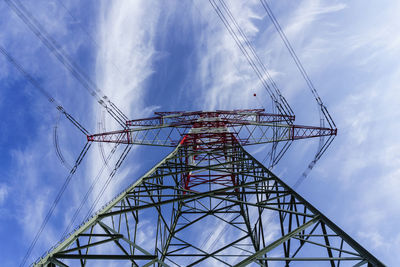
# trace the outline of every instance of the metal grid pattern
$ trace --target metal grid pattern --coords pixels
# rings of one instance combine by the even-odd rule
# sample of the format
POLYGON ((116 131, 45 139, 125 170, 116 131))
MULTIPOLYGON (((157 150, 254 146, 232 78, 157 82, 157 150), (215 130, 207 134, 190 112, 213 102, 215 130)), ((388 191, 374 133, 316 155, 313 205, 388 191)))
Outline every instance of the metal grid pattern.
POLYGON ((306 261, 309 267, 314 263, 318 266, 384 266, 383 264, 303 198, 248 153, 236 138, 235 134, 228 131, 222 125, 220 130, 215 131, 215 124, 207 130, 204 123, 200 123, 183 138, 174 151, 138 180, 110 202, 62 241, 48 254, 37 262, 35 266, 61 266, 78 265, 85 266, 95 263, 95 259, 114 261, 126 261, 133 266, 226 266, 268 266, 276 262, 284 266, 298 266, 306 261))

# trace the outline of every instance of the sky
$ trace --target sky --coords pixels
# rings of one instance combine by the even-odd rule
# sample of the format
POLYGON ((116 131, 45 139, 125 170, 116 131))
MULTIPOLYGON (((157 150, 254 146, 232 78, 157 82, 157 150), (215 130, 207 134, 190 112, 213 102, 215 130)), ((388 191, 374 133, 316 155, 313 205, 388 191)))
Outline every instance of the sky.
MULTIPOLYGON (((384 263, 392 267, 399 261, 395 251, 400 251, 400 233, 397 229, 400 221, 400 144, 398 140, 400 95, 400 37, 398 33, 400 5, 398 1, 333 1, 311 0, 295 1, 284 0, 268 2, 338 127, 338 135, 327 152, 297 190, 305 198, 384 263)), ((72 61, 130 118, 150 117, 154 111, 231 109, 238 108, 271 108, 271 102, 251 68, 212 8, 208 1, 69 1, 23 1, 24 6, 58 45, 59 49, 72 61)), ((4 56, 0 55, 0 257, 5 267, 19 265, 66 176, 85 143, 85 136, 58 112, 55 107, 10 64, 4 56), (55 137, 65 162, 59 160, 55 146, 55 137)), ((99 104, 3 0, 0 4, 0 43, 18 62, 47 91, 78 121, 91 133, 117 129, 117 125, 99 104)), ((226 1, 235 17, 296 114, 296 124, 319 125, 319 113, 315 101, 259 1, 226 1)), ((92 145, 61 199, 28 260, 32 262, 58 241, 83 196, 103 164, 102 151, 107 154, 112 147, 92 145)), ((134 147, 99 203, 98 208, 131 183, 168 153, 168 149, 134 147)), ((293 145, 274 171, 286 183, 293 185, 318 149, 318 140, 302 140, 293 145)), ((101 187, 99 182, 89 197, 75 223, 83 220, 101 187)), ((261 160, 266 152, 261 146, 250 149, 261 160)), ((122 154, 122 148, 117 148, 116 155, 122 154)))

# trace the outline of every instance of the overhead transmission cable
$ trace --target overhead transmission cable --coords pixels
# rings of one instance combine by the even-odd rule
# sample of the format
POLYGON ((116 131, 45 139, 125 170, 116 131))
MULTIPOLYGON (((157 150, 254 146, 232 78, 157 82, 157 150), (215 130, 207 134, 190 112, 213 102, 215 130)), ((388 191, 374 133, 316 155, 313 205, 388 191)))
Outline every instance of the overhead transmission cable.
POLYGON ((289 52, 301 74, 306 82, 314 97, 318 104, 319 104, 324 115, 331 128, 337 128, 331 116, 326 107, 323 103, 314 85, 293 48, 282 28, 277 20, 270 7, 266 0, 260 0, 260 1, 274 25, 281 38, 289 52))
POLYGON ((261 69, 266 75, 268 79, 268 80, 275 91, 275 92, 279 97, 279 98, 289 114, 294 116, 294 113, 287 101, 281 93, 271 75, 261 59, 260 58, 254 48, 247 36, 237 22, 235 18, 224 0, 219 0, 219 1, 231 20, 238 31, 240 35, 245 42, 246 45, 249 49, 252 55, 256 60, 261 68, 261 69))
MULTIPOLYGON (((78 24, 80 29, 84 32, 96 47, 98 49, 100 49, 100 46, 96 40, 88 30, 83 26, 82 25, 80 21, 66 5, 65 5, 63 0, 57 0, 59 4, 73 20, 74 22, 78 24)), ((102 113, 101 120, 98 125, 98 132, 106 132, 105 127, 104 128, 105 122, 104 113, 102 113)), ((104 162, 106 162, 106 158, 104 150, 103 142, 99 142, 98 144, 103 161, 104 162)), ((124 75, 120 69, 117 65, 112 59, 108 58, 106 60, 112 64, 112 65, 115 69, 120 75, 124 75)))
POLYGON ((118 160, 115 165, 113 170, 112 171, 109 175, 106 181, 103 185, 91 207, 87 212, 85 220, 86 220, 91 216, 93 212, 110 183, 113 178, 127 156, 130 151, 132 147, 132 144, 128 144, 124 149, 118 160))
MULTIPOLYGON (((74 21, 74 22, 78 24, 82 31, 86 34, 96 47, 98 49, 100 49, 100 45, 98 43, 89 31, 84 27, 82 25, 80 22, 80 21, 71 11, 64 3, 66 1, 61 0, 57 0, 60 5, 68 14, 74 21)), ((118 72, 122 75, 122 71, 120 69, 114 61, 107 58, 107 62, 108 60, 118 72)))
POLYGON ((67 187, 71 179, 75 173, 78 167, 89 149, 92 143, 88 142, 87 142, 78 157, 73 167, 70 171, 59 191, 48 212, 35 236, 28 249, 20 265, 20 266, 24 266, 29 257, 39 238, 44 229, 52 215, 56 207, 67 187))
POLYGON ((105 96, 97 85, 87 76, 83 70, 66 55, 59 44, 47 33, 43 27, 22 4, 22 3, 17 0, 4 0, 10 8, 26 25, 39 39, 49 50, 81 84, 97 101, 100 105, 104 107, 111 116, 124 128, 126 128, 125 122, 128 120, 127 116, 106 96, 105 96), (103 96, 98 95, 103 94, 103 96))
MULTIPOLYGON (((100 49, 100 46, 95 39, 86 28, 82 26, 79 19, 75 16, 71 10, 66 6, 62 0, 57 0, 59 4, 68 14, 73 20, 74 22, 78 24, 81 29, 88 37, 93 43, 96 47, 98 49, 100 49)), ((98 125, 98 132, 106 132, 104 125, 105 125, 104 116, 102 116, 102 120, 98 125)), ((104 163, 106 163, 106 158, 104 150, 103 144, 104 143, 100 142, 98 144, 101 154, 104 163)), ((107 58, 107 62, 108 60, 112 64, 116 71, 117 71, 122 75, 120 68, 116 65, 114 61, 107 58)))
MULTIPOLYGON (((56 207, 67 187, 72 177, 75 173, 77 169, 90 147, 92 143, 87 142, 78 157, 60 189, 40 227, 36 233, 33 240, 30 245, 20 265, 20 266, 24 266, 37 242, 40 236, 52 215, 56 207)), ((66 118, 72 122, 74 126, 80 130, 83 134, 88 135, 89 133, 82 125, 67 112, 65 110, 33 77, 28 73, 23 68, 8 52, 5 48, 0 45, 0 52, 6 57, 9 62, 13 64, 16 68, 40 93, 46 97, 49 102, 57 108, 66 118)))
POLYGON ((44 89, 38 82, 38 81, 33 78, 10 54, 4 47, 0 45, 0 51, 11 64, 25 77, 25 79, 29 81, 42 95, 46 97, 46 98, 51 104, 55 106, 57 110, 61 112, 73 125, 85 135, 89 135, 89 132, 71 115, 65 110, 63 106, 44 89))
MULTIPOLYGON (((294 116, 294 113, 290 106, 281 93, 275 82, 255 50, 249 39, 241 28, 224 0, 219 0, 220 5, 216 4, 216 0, 209 0, 210 3, 228 31, 242 52, 260 80, 262 85, 266 90, 273 102, 272 108, 276 108, 280 114, 294 116), (265 78, 265 75, 268 78, 269 84, 265 78), (239 33, 241 39, 235 31, 235 30, 239 33), (225 16, 223 10, 227 15, 225 16), (244 45, 242 40, 244 40, 244 45)), ((285 142, 284 146, 280 149, 279 153, 276 153, 278 145, 275 141, 272 145, 271 151, 266 155, 265 159, 270 158, 270 167, 275 166, 287 151, 291 144, 292 140, 285 142)), ((287 124, 293 124, 292 120, 286 119, 287 124)))
MULTIPOLYGON (((293 115, 293 111, 290 107, 286 100, 282 95, 276 85, 264 64, 262 62, 246 35, 240 27, 233 15, 230 11, 227 5, 223 1, 219 1, 223 10, 218 5, 214 0, 209 0, 211 5, 235 42, 260 80, 262 85, 269 95, 274 103, 274 105, 282 115, 293 115), (245 45, 235 31, 234 26, 241 37, 245 41, 245 45), (269 85, 265 78, 266 75, 269 81, 271 85, 269 85), (223 9, 228 15, 225 17, 223 9), (233 22, 233 27, 232 25, 228 18, 233 22), (275 92, 270 88, 273 87, 275 92), (276 95, 276 93, 279 97, 279 100, 276 95)), ((211 232, 203 242, 202 247, 211 237, 211 232)), ((227 225, 225 225, 219 234, 220 235, 227 230, 227 225)), ((218 238, 213 241, 210 247, 213 247, 218 238)), ((276 150, 276 145, 271 148, 276 150)), ((293 123, 289 120, 287 120, 288 123, 293 123)), ((271 153, 274 154, 273 150, 271 153)))
MULTIPOLYGON (((22 4, 22 3, 16 0, 4 0, 14 12, 52 53, 82 85, 92 96, 96 98, 97 102, 102 105, 113 118, 124 128, 126 127, 125 123, 128 119, 119 108, 104 95, 101 97, 98 93, 102 93, 95 83, 84 73, 80 67, 71 60, 63 51, 60 46, 44 29, 41 25, 22 4)), ((77 165, 79 165, 90 146, 92 144, 87 142, 75 165, 71 171, 51 208, 34 239, 25 256, 21 265, 22 266, 25 264, 39 237, 52 214, 58 202, 66 188, 73 174, 75 173, 77 165)), ((122 157, 118 162, 110 177, 107 181, 92 208, 94 208, 110 182, 116 171, 129 151, 132 146, 127 146, 122 157)), ((88 131, 84 131, 84 127, 79 129, 87 135, 88 135, 88 131)), ((68 119, 72 120, 68 113, 64 113, 68 119)))
MULTIPOLYGON (((274 26, 289 52, 297 67, 314 97, 316 101, 320 108, 320 112, 328 123, 331 129, 336 129, 336 125, 326 107, 323 103, 314 85, 300 60, 279 23, 266 0, 260 0, 263 7, 266 11, 268 15, 274 26)), ((294 188, 298 187, 302 182, 308 175, 317 162, 326 151, 336 137, 334 135, 330 135, 324 143, 323 137, 320 137, 320 141, 318 150, 313 159, 310 163, 306 169, 298 179, 294 185, 294 188)), ((323 127, 324 125, 324 120, 321 116, 320 122, 320 126, 323 127)))
POLYGON ((77 217, 85 204, 86 204, 89 197, 99 180, 103 172, 111 158, 114 154, 116 150, 120 143, 116 143, 118 144, 115 144, 110 152, 106 158, 100 170, 97 174, 95 178, 92 182, 81 202, 77 209, 75 210, 74 214, 71 219, 63 234, 62 233, 62 238, 66 237, 67 235, 70 231, 77 217))
MULTIPOLYGON (((259 65, 258 60, 253 58, 257 58, 257 54, 253 55, 253 49, 245 48, 251 46, 250 42, 243 44, 237 33, 235 31, 232 25, 228 19, 224 14, 218 4, 213 0, 209 0, 210 3, 228 31, 241 51, 256 74, 260 80, 262 85, 273 100, 280 113, 286 115, 292 115, 292 109, 288 108, 288 104, 286 105, 281 103, 284 99, 283 97, 279 100, 264 77, 269 75, 270 74, 265 72, 263 67, 257 66, 259 65)), ((243 31, 237 29, 240 33, 244 34, 243 31)), ((248 38, 242 36, 243 39, 248 38)), ((236 28, 239 25, 235 24, 236 28)))
MULTIPOLYGON (((236 20, 226 4, 223 0, 219 0, 222 8, 227 13, 246 45, 242 44, 240 39, 230 24, 227 18, 222 11, 220 7, 216 4, 215 0, 208 0, 221 20, 229 32, 255 72, 260 79, 263 85, 274 102, 277 109, 281 112, 284 110, 280 104, 279 106, 277 99, 266 82, 256 64, 251 57, 252 56, 256 59, 260 67, 266 74, 270 83, 280 98, 285 107, 289 109, 286 114, 294 115, 292 110, 284 97, 280 93, 280 92, 265 66, 257 54, 246 35, 238 24, 236 20), (250 49, 251 56, 246 50, 246 46, 250 49)), ((321 107, 321 110, 327 119, 329 125, 336 127, 329 113, 324 105, 312 83, 304 69, 299 59, 295 56, 296 60, 296 64, 301 70, 303 77, 307 80, 307 84, 312 87, 312 92, 318 103, 321 107)), ((314 160, 309 164, 308 169, 304 172, 300 178, 295 184, 295 188, 301 183, 318 160, 326 150, 334 138, 334 136, 330 136, 325 144, 321 146, 321 141, 319 150, 315 156, 314 160)), ((275 153, 277 145, 275 142, 271 152, 267 155, 265 159, 270 156, 271 158, 270 167, 273 167, 281 159, 292 143, 287 141, 277 156, 275 153)), ((288 48, 291 47, 289 42, 287 40, 288 48)), ((277 23, 276 18, 273 24, 277 23)), ((291 49, 293 53, 295 55, 294 51, 295 50, 291 49)), ((275 17, 272 15, 271 20, 275 17)), ((285 36, 281 29, 282 34, 285 36)))

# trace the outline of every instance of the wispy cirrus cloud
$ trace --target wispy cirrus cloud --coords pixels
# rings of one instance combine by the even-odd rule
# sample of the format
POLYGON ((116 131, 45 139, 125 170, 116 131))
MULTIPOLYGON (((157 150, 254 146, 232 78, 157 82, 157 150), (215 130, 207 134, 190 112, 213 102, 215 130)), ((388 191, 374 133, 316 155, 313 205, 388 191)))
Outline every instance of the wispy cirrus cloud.
MULTIPOLYGON (((160 55, 155 47, 156 32, 163 4, 156 1, 119 1, 111 3, 103 1, 98 15, 97 36, 98 49, 96 53, 96 78, 97 84, 102 91, 106 95, 130 118, 149 117, 157 106, 147 106, 143 99, 147 96, 149 78, 154 72, 154 63, 160 55)), ((102 120, 104 110, 98 105, 94 104, 93 109, 95 116, 93 122, 94 127, 98 130, 97 123, 102 123, 104 128, 99 130, 116 130, 121 127, 109 116, 102 120)), ((121 189, 118 183, 123 180, 117 175, 108 187, 99 204, 103 203, 109 200, 121 189)), ((94 179, 103 163, 100 153, 91 154, 90 180, 94 179)), ((102 182, 97 184, 93 195, 94 200, 109 174, 109 170, 106 170, 101 178, 102 182)), ((133 176, 137 167, 133 166, 118 171, 133 176)), ((106 155, 112 148, 105 146, 106 155)), ((110 163, 111 167, 115 164, 115 160, 110 163)))
POLYGON ((96 77, 98 84, 103 91, 108 96, 130 117, 147 115, 152 107, 146 107, 143 101, 142 101, 146 92, 146 81, 154 72, 153 64, 157 56, 157 51, 155 47, 155 36, 161 8, 161 4, 155 1, 119 1, 111 4, 103 2, 100 10, 98 26, 98 38, 99 48, 97 52, 96 63, 96 77))
MULTIPOLYGON (((364 5, 356 3, 347 3, 347 7, 335 19, 336 26, 334 32, 329 34, 324 48, 317 53, 314 62, 325 68, 318 70, 319 76, 325 77, 324 87, 330 90, 323 93, 328 97, 328 104, 339 128, 339 134, 336 142, 312 177, 321 177, 317 183, 325 183, 319 190, 335 192, 327 196, 338 204, 330 207, 327 215, 336 218, 338 225, 342 224, 345 230, 386 264, 393 264, 397 261, 388 255, 387 243, 392 244, 391 250, 399 246, 399 236, 390 234, 399 220, 398 206, 390 203, 398 203, 399 173, 398 161, 400 148, 397 139, 397 133, 400 127, 396 118, 400 115, 397 108, 400 104, 400 97, 398 88, 399 80, 399 65, 396 60, 400 55, 398 35, 393 34, 399 26, 397 16, 400 6, 396 3, 381 8, 381 15, 376 15, 376 6, 372 4, 364 5), (362 15, 355 12, 360 9, 364 11, 362 15)), ((319 36, 319 30, 314 34, 319 36)), ((324 206, 322 200, 319 205, 324 206)))
MULTIPOLYGON (((400 246, 400 237, 393 234, 400 212, 394 203, 398 203, 399 171, 397 133, 400 127, 397 121, 400 95, 398 88, 399 81, 398 64, 400 40, 397 33, 399 5, 390 1, 380 3, 378 8, 374 3, 325 2, 316 0, 307 0, 295 4, 282 2, 271 3, 281 24, 310 75, 338 123, 339 135, 332 148, 301 189, 305 196, 311 198, 332 219, 380 256, 388 259, 385 263, 396 263, 385 244, 392 243, 391 251, 400 246), (325 196, 317 198, 322 191, 325 196)), ((96 26, 98 30, 95 73, 97 85, 130 117, 146 117, 155 107, 148 107, 143 100, 148 92, 147 82, 156 71, 154 63, 163 51, 157 51, 157 43, 160 39, 160 26, 164 26, 181 6, 176 1, 172 5, 154 1, 120 2, 102 3, 96 26)), ((243 108, 259 106, 251 94, 262 95, 260 85, 251 68, 209 4, 197 1, 180 24, 190 27, 186 20, 190 17, 199 25, 198 43, 194 48, 197 59, 192 61, 195 71, 191 75, 194 91, 189 105, 205 109, 243 108)), ((33 98, 23 99, 25 114, 16 106, 6 104, 11 101, 8 95, 1 93, 0 107, 12 108, 18 115, 12 117, 14 122, 13 134, 30 130, 29 139, 17 138, 18 142, 25 140, 24 146, 13 150, 11 168, 19 172, 1 182, 0 194, 3 204, 13 199, 9 212, 14 208, 20 217, 17 221, 21 226, 22 240, 32 237, 55 194, 56 186, 47 179, 49 174, 42 170, 44 160, 53 168, 63 168, 47 154, 52 150, 51 130, 54 118, 44 106, 48 104, 33 98), (28 124, 32 117, 20 122, 30 112, 41 119, 40 123, 45 129, 28 124)), ((0 37, 2 44, 8 46, 29 71, 41 78, 44 84, 54 89, 55 95, 95 129, 101 117, 97 108, 91 105, 87 111, 87 101, 78 101, 84 94, 81 89, 54 61, 36 39, 3 3, 0 7, 2 31, 0 37)), ((268 67, 300 119, 313 121, 310 105, 305 104, 310 95, 304 91, 305 86, 279 38, 274 32, 258 1, 244 2, 226 2, 268 67)), ((84 43, 83 33, 71 35, 71 22, 64 10, 55 7, 53 2, 27 3, 37 18, 45 24, 48 31, 59 41, 72 57, 77 56, 84 43)), ((0 79, 6 84, 21 80, 6 62, 0 61, 0 79)), ((95 153, 88 168, 89 177, 94 177, 102 159, 95 153)), ((305 155, 311 148, 303 146, 292 154, 292 162, 298 162, 299 155, 305 155)), ((118 189, 118 184, 114 184, 103 198, 104 202, 112 198, 118 189)), ((80 201, 83 188, 77 188, 70 196, 74 203, 80 201)), ((47 234, 38 251, 44 251, 54 240, 47 234)), ((118 179, 128 176, 136 169, 123 168, 118 179)), ((117 126, 107 118, 107 131, 117 126)), ((73 156, 76 148, 70 149, 65 147, 73 156)), ((166 34, 162 38, 172 38, 166 34)), ((55 228, 50 226, 49 233, 55 228)), ((268 104, 265 97, 262 102, 268 104)), ((64 176, 58 173, 54 177, 64 176)))
MULTIPOLYGON (((8 189, 7 206, 4 211, 9 215, 2 221, 4 228, 14 232, 12 239, 8 235, 6 238, 12 246, 2 243, 1 249, 5 254, 3 258, 7 266, 11 266, 19 264, 37 232, 53 202, 63 180, 67 175, 65 170, 57 159, 53 143, 53 128, 57 120, 58 112, 39 91, 26 80, 6 58, 1 55, 0 61, 2 90, 1 94, 0 109, 3 115, 2 132, 0 139, 2 150, 2 170, 2 184, 8 189), (14 260, 8 265, 8 256, 14 260), (14 253, 7 253, 13 247, 14 253)), ((80 112, 87 99, 85 94, 76 82, 68 73, 63 66, 10 8, 6 3, 2 2, 0 6, 0 23, 3 29, 0 35, 1 44, 26 72, 35 78, 41 86, 60 102, 76 119, 82 123, 87 119, 84 112, 80 112)), ((63 52, 74 61, 75 55, 87 50, 84 33, 80 32, 71 33, 75 28, 71 26, 69 15, 65 9, 55 9, 54 3, 44 1, 22 2, 31 17, 40 23, 42 27, 41 32, 56 41, 63 52)), ((65 213, 59 213, 65 206, 65 200, 71 192, 67 190, 42 234, 27 262, 31 262, 45 251, 59 239, 65 213)), ((80 143, 77 138, 77 130, 72 128, 68 121, 64 119, 58 126, 62 129, 65 138, 61 138, 62 149, 65 154, 75 155, 76 150, 80 143)), ((74 205, 74 199, 70 197, 69 204, 74 205)))
MULTIPOLYGON (((302 1, 297 7, 281 14, 278 18, 309 74, 315 83, 338 125, 339 135, 333 149, 329 151, 321 166, 317 166, 312 177, 321 176, 329 179, 325 184, 339 182, 345 189, 335 185, 342 199, 338 201, 338 207, 346 205, 348 213, 339 208, 327 215, 336 219, 340 225, 351 214, 360 214, 344 224, 344 230, 355 236, 359 233, 364 245, 368 248, 376 241, 386 238, 387 234, 382 228, 383 221, 391 229, 389 214, 398 214, 397 208, 391 204, 383 212, 379 203, 397 203, 398 171, 395 163, 397 156, 397 143, 395 135, 400 126, 396 121, 398 101, 398 64, 391 59, 398 58, 398 35, 396 35, 398 6, 395 4, 381 10, 387 19, 383 20, 374 13, 375 8, 373 4, 363 6, 357 3, 310 1, 302 1), (362 231, 358 232, 348 227, 356 221, 362 225, 362 231), (361 186, 366 194, 348 195, 361 186), (361 15, 355 10, 365 10, 365 14, 361 15), (366 234, 369 229, 374 229, 374 234, 366 234), (348 205, 349 198, 353 200, 353 205, 348 205)), ((249 69, 242 68, 241 64, 248 63, 239 59, 242 56, 222 27, 218 29, 214 24, 218 23, 218 19, 210 26, 215 34, 200 45, 207 48, 200 57, 200 79, 203 83, 203 100, 209 108, 232 106, 249 103, 242 92, 237 92, 236 88, 253 88, 252 83, 247 81, 240 84, 240 76, 254 80, 249 69), (219 54, 229 54, 226 58, 219 54)), ((265 62, 271 62, 270 67, 280 73, 277 77, 278 83, 301 119, 313 116, 305 99, 310 96, 285 49, 278 37, 272 38, 269 31, 257 30, 251 37, 265 62)), ((374 252, 384 256, 384 246, 375 248, 374 252)), ((282 10, 283 5, 276 4, 276 10, 282 10)), ((304 189, 306 195, 316 190, 304 189)), ((390 237, 395 245, 398 237, 390 237)), ((328 204, 321 201, 318 205, 323 207, 328 204)), ((248 16, 247 23, 255 22, 248 16)), ((242 25, 246 25, 246 21, 241 20, 242 25)), ((292 159, 296 161, 296 151, 292 159)), ((317 185, 323 182, 318 179, 317 185)))
MULTIPOLYGON (((201 87, 196 89, 200 97, 203 108, 210 110, 219 109, 244 108, 256 103, 252 94, 259 89, 258 81, 247 61, 222 23, 211 5, 207 2, 195 2, 198 8, 193 10, 198 22, 205 26, 202 30, 202 34, 198 41, 197 52, 197 59, 198 63, 196 81, 201 87)), ((255 10, 257 0, 244 3, 232 2, 227 2, 228 7, 245 33, 250 39, 257 34, 258 28, 254 25, 253 20, 259 20, 260 16, 255 10)))
POLYGON ((307 37, 304 33, 315 27, 315 23, 324 19, 323 16, 329 15, 336 12, 341 11, 347 7, 347 5, 343 3, 328 3, 318 0, 307 0, 301 2, 296 9, 287 14, 286 13, 286 18, 282 24, 284 28, 285 34, 292 40, 296 40, 296 43, 304 42, 307 37))
POLYGON ((5 184, 0 184, 0 205, 2 205, 6 199, 9 193, 9 186, 8 186, 5 184))

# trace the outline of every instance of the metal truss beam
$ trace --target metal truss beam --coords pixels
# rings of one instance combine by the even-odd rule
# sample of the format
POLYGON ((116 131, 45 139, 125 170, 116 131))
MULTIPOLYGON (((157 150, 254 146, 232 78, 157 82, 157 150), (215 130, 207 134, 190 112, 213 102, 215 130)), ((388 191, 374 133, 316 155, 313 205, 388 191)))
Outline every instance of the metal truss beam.
POLYGON ((213 139, 203 138, 201 146, 198 141, 182 142, 164 159, 100 210, 41 259, 36 262, 36 266, 73 265, 89 266, 92 259, 127 261, 133 265, 160 266, 178 266, 211 265, 242 266, 255 264, 265 266, 272 262, 281 262, 285 267, 295 262, 319 262, 328 266, 336 266, 346 262, 355 265, 384 266, 380 261, 254 158, 237 142, 233 139, 227 143, 215 143, 213 139), (230 182, 220 183, 214 178, 224 179, 228 173, 232 178, 230 182), (205 178, 204 183, 199 184, 194 180, 186 180, 195 176, 205 178))
POLYGON ((177 266, 212 265, 243 266, 255 264, 264 266, 277 261, 287 266, 296 261, 319 261, 337 267, 342 262, 349 262, 354 265, 384 266, 377 259, 247 152, 242 145, 292 140, 336 134, 336 129, 292 125, 294 118, 271 114, 258 110, 208 112, 158 113, 158 117, 126 122, 131 128, 125 130, 89 136, 89 141, 111 142, 133 144, 168 145, 177 144, 176 148, 164 159, 100 210, 52 249, 46 256, 36 262, 37 266, 67 265, 77 263, 84 267, 93 259, 127 261, 134 266, 177 266))
POLYGON ((223 131, 229 130, 235 137, 238 142, 243 145, 251 145, 281 142, 325 136, 333 136, 337 134, 337 129, 312 126, 293 125, 294 116, 265 113, 261 110, 235 110, 233 111, 219 111, 171 112, 167 113, 159 112, 159 116, 149 118, 127 121, 126 124, 127 128, 122 130, 100 133, 87 136, 88 141, 95 142, 117 143, 174 147, 181 141, 182 137, 191 134, 195 135, 206 131, 209 136, 212 132, 216 137, 223 131))

